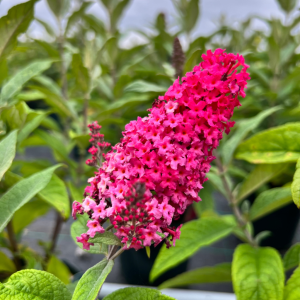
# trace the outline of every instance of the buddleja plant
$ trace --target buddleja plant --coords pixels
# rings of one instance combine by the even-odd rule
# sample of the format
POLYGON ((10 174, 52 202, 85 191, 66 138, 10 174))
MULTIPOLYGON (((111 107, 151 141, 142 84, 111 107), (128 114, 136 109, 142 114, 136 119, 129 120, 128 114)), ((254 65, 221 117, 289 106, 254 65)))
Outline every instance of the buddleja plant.
MULTIPOLYGON (((188 205, 200 201, 198 193, 206 179, 206 174, 210 168, 210 162, 215 159, 213 151, 218 145, 225 131, 227 134, 235 123, 230 121, 234 108, 240 105, 238 95, 245 96, 244 90, 249 76, 243 56, 229 54, 218 48, 213 54, 210 50, 203 56, 204 60, 183 78, 181 83, 178 78, 164 95, 154 102, 148 116, 129 123, 125 128, 121 142, 114 146, 112 150, 105 154, 104 149, 109 146, 100 132, 101 127, 95 122, 89 125, 92 146, 89 150, 93 157, 86 162, 99 170, 88 180, 90 184, 85 190, 83 203, 73 202, 73 218, 80 217, 72 226, 72 234, 85 250, 105 253, 106 258, 87 271, 78 282, 72 299, 95 299, 98 294, 105 279, 113 267, 114 261, 123 251, 132 248, 139 250, 152 244, 156 245, 164 241, 169 249, 172 243, 176 250, 175 241, 180 238, 180 226, 176 229, 170 226, 173 219, 177 219, 185 210, 188 205)), ((11 277, 8 283, 1 286, 0 295, 10 295, 23 292, 14 284, 19 276, 26 276, 26 271, 21 271, 11 277)), ((222 236, 229 233, 232 226, 223 221, 212 218, 210 226, 222 228, 222 236)), ((130 298, 130 291, 125 289, 117 292, 109 297, 125 295, 130 298)), ((43 273, 31 271, 34 279, 39 276, 51 276, 43 273)), ((164 261, 163 271, 170 267, 169 261, 164 261)), ((42 286, 38 292, 34 288, 30 293, 43 293, 42 286)), ((131 293, 146 293, 142 288, 131 293)), ((67 296, 66 289, 61 285, 61 288, 67 296)), ((58 283, 54 279, 53 286, 58 283)), ((152 296, 157 297, 157 292, 152 296)))

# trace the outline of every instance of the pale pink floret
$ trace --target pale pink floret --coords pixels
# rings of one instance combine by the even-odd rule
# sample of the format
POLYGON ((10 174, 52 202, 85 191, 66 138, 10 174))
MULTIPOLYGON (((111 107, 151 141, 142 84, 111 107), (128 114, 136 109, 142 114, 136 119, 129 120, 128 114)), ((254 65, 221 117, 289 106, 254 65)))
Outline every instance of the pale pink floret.
POLYGON ((107 217, 107 213, 105 209, 107 204, 106 204, 104 200, 101 200, 99 204, 100 205, 95 206, 93 210, 94 210, 92 217, 94 219, 98 220, 99 218, 104 219, 107 217))
POLYGON ((93 200, 88 196, 89 197, 86 197, 82 204, 83 209, 85 212, 89 212, 90 210, 94 209, 95 205, 96 207, 96 202, 93 200))
POLYGON ((87 223, 87 226, 89 229, 87 232, 88 235, 93 238, 94 237, 96 233, 104 233, 105 231, 105 229, 101 226, 97 220, 89 220, 87 223))
POLYGON ((77 242, 82 243, 83 247, 83 249, 88 250, 90 250, 90 246, 91 246, 95 245, 93 243, 89 243, 88 241, 90 237, 88 234, 84 233, 83 235, 82 233, 80 237, 76 237, 77 241, 77 242))

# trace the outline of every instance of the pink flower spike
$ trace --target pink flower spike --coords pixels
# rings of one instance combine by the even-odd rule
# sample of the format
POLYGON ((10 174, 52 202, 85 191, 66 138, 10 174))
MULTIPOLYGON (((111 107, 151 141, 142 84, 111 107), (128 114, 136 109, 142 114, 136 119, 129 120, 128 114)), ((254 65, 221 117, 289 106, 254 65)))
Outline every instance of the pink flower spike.
POLYGON ((102 233, 106 232, 105 231, 105 229, 100 225, 98 221, 94 220, 95 221, 90 220, 87 223, 88 228, 89 226, 89 230, 87 232, 88 235, 93 238, 97 232, 102 233))

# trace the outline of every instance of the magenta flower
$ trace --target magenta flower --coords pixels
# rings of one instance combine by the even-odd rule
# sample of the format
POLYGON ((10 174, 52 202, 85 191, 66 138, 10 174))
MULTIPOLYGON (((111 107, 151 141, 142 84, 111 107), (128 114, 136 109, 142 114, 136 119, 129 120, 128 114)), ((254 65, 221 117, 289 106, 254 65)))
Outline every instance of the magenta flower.
MULTIPOLYGON (((216 158, 212 155, 213 150, 218 146, 224 132, 228 134, 234 122, 230 121, 235 107, 241 106, 237 96, 245 97, 246 81, 250 79, 243 56, 227 53, 220 48, 202 55, 203 61, 183 77, 181 84, 178 78, 164 95, 154 102, 149 115, 126 124, 123 139, 104 156, 106 160, 93 178, 88 179, 90 184, 85 191, 86 200, 82 204, 84 211, 89 213, 90 218, 88 235, 92 236, 94 232, 91 228, 95 221, 102 225, 108 218, 116 230, 116 236, 120 238, 125 248, 133 248, 137 250, 145 246, 155 245, 164 240, 169 247, 168 235, 175 246, 175 240, 180 238, 180 227, 176 229, 170 227, 172 220, 177 219, 185 210, 188 205, 201 200, 198 194, 203 184, 207 180, 206 175, 210 168, 210 162, 216 158)), ((96 140, 101 139, 101 147, 107 145, 103 140, 103 136, 99 132, 100 126, 94 122, 90 127, 93 146, 90 150, 94 158, 86 163, 94 166, 97 155, 93 147, 99 148, 96 140)), ((78 205, 72 205, 75 212, 82 213, 78 205)), ((82 243, 86 246, 86 236, 81 236, 82 243)))

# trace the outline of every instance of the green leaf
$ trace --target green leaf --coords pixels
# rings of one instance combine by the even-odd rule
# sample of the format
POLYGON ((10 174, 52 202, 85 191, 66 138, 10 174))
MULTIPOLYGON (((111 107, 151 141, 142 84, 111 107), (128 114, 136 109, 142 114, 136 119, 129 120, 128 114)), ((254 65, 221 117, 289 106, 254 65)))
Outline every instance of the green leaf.
POLYGON ((126 288, 120 289, 112 293, 104 298, 103 300, 155 300, 177 300, 173 298, 162 294, 161 292, 154 289, 148 288, 132 287, 128 287, 126 288))
POLYGON ((13 262, 7 255, 2 252, 0 252, 0 272, 6 272, 13 273, 17 271, 15 266, 13 262))
POLYGON ((75 185, 71 182, 67 182, 67 185, 69 189, 73 202, 74 201, 82 202, 84 192, 84 188, 83 187, 81 191, 80 188, 73 186, 75 185))
POLYGON ((145 246, 146 253, 148 258, 150 259, 151 252, 151 248, 149 246, 145 246))
POLYGON ((256 116, 243 121, 238 124, 237 123, 237 128, 233 135, 226 141, 223 147, 222 151, 223 161, 225 165, 229 164, 232 158, 232 156, 236 148, 239 144, 248 134, 248 133, 257 128, 264 119, 275 112, 283 108, 281 106, 277 106, 265 110, 256 115, 256 116))
POLYGON ((284 269, 287 271, 298 266, 300 263, 300 243, 296 243, 287 251, 283 258, 283 261, 284 269))
POLYGON ((113 33, 117 28, 118 23, 123 12, 127 5, 129 4, 130 0, 121 0, 116 6, 113 10, 111 15, 110 17, 111 29, 113 33))
POLYGON ((18 93, 26 82, 27 82, 32 78, 40 74, 49 68, 53 62, 53 60, 46 59, 44 60, 39 60, 32 62, 24 68, 17 72, 3 87, 1 91, 0 106, 1 106, 5 105, 8 101, 10 99, 18 93))
POLYGON ((231 263, 223 263, 210 267, 204 267, 186 272, 183 273, 162 283, 157 289, 167 289, 165 288, 184 286, 192 284, 211 283, 227 282, 231 282, 231 263))
POLYGON ((10 53, 12 49, 16 47, 17 43, 17 37, 22 33, 26 31, 30 23, 33 18, 33 14, 34 6, 37 0, 32 0, 12 7, 8 12, 8 14, 0 19, 0 34, 1 38, 0 47, 0 62, 10 53))
POLYGON ((18 300, 22 299, 39 300, 71 300, 71 295, 64 284, 57 278, 53 275, 44 271, 32 270, 22 270, 12 275, 9 279, 5 284, 0 283, 0 299, 18 300))
POLYGON ((9 168, 10 167, 15 156, 16 148, 17 134, 17 130, 13 131, 3 139, 1 140, 0 145, 0 182, 4 174, 9 168))
POLYGON ((70 29, 71 29, 73 25, 77 24, 78 21, 83 17, 86 10, 92 3, 93 2, 83 2, 80 7, 79 9, 74 12, 73 13, 68 19, 67 26, 66 24, 65 34, 67 34, 70 29))
POLYGON ((249 215, 251 221, 252 220, 253 221, 258 219, 265 215, 270 213, 283 206, 288 204, 292 201, 292 197, 290 188, 288 187, 282 187, 280 188, 275 188, 267 190, 258 195, 253 204, 251 207, 249 215))
POLYGON ((295 173, 294 174, 293 181, 291 186, 292 198, 294 202, 297 206, 299 209, 300 207, 300 157, 297 162, 296 169, 295 173))
POLYGON ((46 117, 48 115, 44 113, 45 114, 40 114, 38 115, 27 123, 26 122, 25 126, 20 129, 18 136, 18 142, 19 144, 28 137, 30 133, 36 129, 46 117))
POLYGON ((18 210, 15 213, 13 217, 13 227, 16 234, 20 233, 23 229, 36 219, 40 217, 48 212, 50 207, 46 202, 39 200, 36 200, 29 202, 24 205, 18 210))
POLYGON ((32 198, 44 188, 46 187, 50 180, 52 176, 54 171, 62 165, 56 165, 52 167, 31 176, 18 182, 10 189, 0 198, 0 233, 10 220, 15 212, 32 198))
POLYGON ((284 272, 280 255, 278 253, 275 249, 269 247, 261 248, 254 248, 246 244, 242 244, 237 247, 234 253, 232 267, 232 277, 234 290, 238 300, 250 299, 253 300, 282 300, 284 284, 284 272))
POLYGON ((288 13, 294 9, 297 3, 297 1, 295 0, 279 0, 276 2, 278 2, 283 10, 287 13, 288 13))
POLYGON ((83 93, 87 93, 89 91, 90 85, 89 73, 88 70, 83 64, 81 56, 79 53, 75 53, 74 55, 73 53, 72 64, 73 75, 75 78, 76 86, 80 88, 80 89, 83 93))
POLYGON ((76 237, 80 237, 81 235, 82 234, 87 232, 88 231, 87 222, 89 219, 87 214, 81 215, 77 215, 77 220, 71 224, 71 234, 72 238, 77 245, 79 247, 85 251, 86 252, 97 254, 104 253, 102 254, 107 254, 107 248, 106 246, 101 244, 102 245, 97 244, 93 246, 90 246, 90 250, 86 250, 82 248, 82 243, 77 242, 77 241, 76 237))
POLYGON ((65 284, 69 284, 71 275, 70 271, 66 265, 56 257, 57 256, 52 255, 47 265, 46 271, 54 275, 58 278, 65 284))
POLYGON ((253 136, 241 144, 237 149, 236 154, 236 158, 245 160, 251 163, 259 164, 264 163, 269 164, 273 163, 292 162, 296 162, 300 156, 300 122, 296 123, 289 123, 285 125, 276 127, 268 130, 263 131, 253 136))
POLYGON ((111 271, 114 264, 114 260, 105 259, 100 262, 86 271, 79 281, 77 285, 72 299, 75 300, 95 300, 106 278, 111 271))
POLYGON ((185 29, 189 34, 191 31, 194 27, 195 26, 199 16, 199 0, 190 0, 188 3, 184 22, 185 28, 185 29))
POLYGON ((163 273, 185 260, 201 248, 209 245, 228 235, 232 232, 233 226, 225 221, 217 218, 208 217, 201 219, 188 222, 182 226, 180 239, 176 241, 176 246, 168 249, 164 247, 160 250, 150 274, 150 279, 152 282, 163 273))
POLYGON ((135 92, 139 93, 154 92, 158 93, 165 92, 166 90, 166 88, 158 85, 141 80, 136 80, 128 85, 124 90, 126 92, 135 92))
POLYGON ((50 8, 55 15, 59 20, 60 22, 60 18, 64 16, 68 11, 70 7, 70 0, 47 0, 47 2, 50 8))
POLYGON ((196 49, 187 60, 184 67, 184 73, 192 71, 194 66, 200 63, 201 61, 202 50, 200 49, 196 49))
POLYGON ((284 289, 284 300, 296 300, 300 299, 300 267, 298 267, 293 273, 292 275, 287 282, 287 283, 284 289))
POLYGON ((239 201, 245 198, 260 187, 261 186, 269 181, 273 178, 277 176, 281 173, 287 168, 287 164, 283 163, 284 164, 262 164, 255 166, 255 167, 252 171, 246 178, 241 185, 239 189, 237 197, 237 201, 239 201))
POLYGON ((55 35, 55 32, 51 26, 51 25, 44 21, 38 18, 35 18, 35 20, 43 26, 48 34, 52 37, 55 37, 56 33, 55 35))
POLYGON ((214 190, 214 188, 210 182, 211 181, 206 181, 203 185, 203 189, 200 190, 199 195, 202 200, 203 201, 195 202, 194 201, 193 206, 198 216, 199 216, 203 215, 201 214, 208 211, 214 211, 214 200, 212 194, 214 190))
POLYGON ((54 207, 57 211, 61 213, 62 216, 65 220, 69 218, 70 212, 70 203, 68 194, 64 182, 58 177, 59 176, 53 175, 50 181, 47 185, 38 195, 39 199, 41 199, 45 201, 54 207))
POLYGON ((108 231, 100 234, 98 233, 97 232, 94 238, 90 238, 89 241, 91 243, 97 243, 111 245, 116 245, 120 246, 122 245, 119 239, 119 238, 116 237, 114 233, 108 231))

